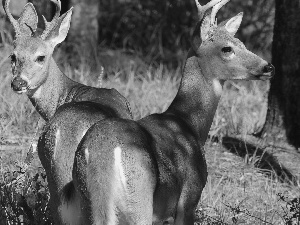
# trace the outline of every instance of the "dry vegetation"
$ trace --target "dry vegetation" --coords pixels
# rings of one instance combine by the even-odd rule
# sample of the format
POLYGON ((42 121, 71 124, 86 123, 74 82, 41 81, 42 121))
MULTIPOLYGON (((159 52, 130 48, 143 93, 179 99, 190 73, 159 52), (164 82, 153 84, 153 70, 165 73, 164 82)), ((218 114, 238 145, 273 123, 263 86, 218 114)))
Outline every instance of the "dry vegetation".
MULTIPOLYGON (((231 148, 222 143, 223 137, 237 133, 244 135, 255 132, 262 126, 266 112, 266 92, 268 88, 268 82, 256 81, 258 82, 227 82, 224 88, 224 93, 214 120, 206 147, 206 154, 209 170, 209 177, 197 212, 199 224, 298 224, 295 219, 293 223, 286 222, 292 220, 292 216, 299 215, 300 206, 296 212, 291 210, 292 204, 290 200, 298 198, 300 191, 299 183, 281 179, 277 171, 261 166, 264 162, 264 153, 259 153, 259 149, 252 150, 242 143, 231 148), (286 196, 286 200, 279 196, 286 196)), ((45 174, 37 158, 29 169, 24 179, 11 185, 8 184, 15 179, 24 159, 35 130, 36 123, 39 117, 27 97, 15 94, 10 88, 11 73, 10 69, 9 56, 11 47, 8 43, 0 48, 0 189, 0 224, 30 224, 51 224, 47 204, 49 196, 45 174)), ((119 90, 130 101, 135 120, 151 113, 164 111, 168 106, 176 94, 180 80, 181 69, 169 69, 163 65, 146 66, 141 59, 131 55, 130 57, 120 51, 112 51, 103 49, 92 53, 78 48, 74 55, 65 54, 63 50, 56 51, 55 58, 66 75, 78 81, 93 86, 99 86, 98 73, 100 67, 105 59, 113 59, 114 65, 106 65, 107 72, 102 86, 119 90)))

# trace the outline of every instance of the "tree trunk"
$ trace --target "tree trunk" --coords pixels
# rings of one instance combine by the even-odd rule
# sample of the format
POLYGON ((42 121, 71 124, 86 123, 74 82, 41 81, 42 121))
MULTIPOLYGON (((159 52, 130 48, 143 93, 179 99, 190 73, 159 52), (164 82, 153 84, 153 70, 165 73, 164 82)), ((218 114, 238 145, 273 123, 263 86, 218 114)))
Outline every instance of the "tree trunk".
POLYGON ((266 121, 262 133, 264 135, 270 140, 270 139, 276 142, 283 141, 287 142, 298 148, 300 145, 300 12, 300 0, 276 0, 276 6, 274 32, 272 51, 272 62, 276 69, 275 77, 271 81, 271 85, 269 95, 269 103, 266 121))
POLYGON ((73 6, 74 8, 72 17, 72 21, 70 29, 70 40, 74 42, 82 43, 83 44, 87 42, 91 42, 92 41, 93 43, 98 41, 98 28, 99 6, 99 0, 70 0, 70 6, 73 6))

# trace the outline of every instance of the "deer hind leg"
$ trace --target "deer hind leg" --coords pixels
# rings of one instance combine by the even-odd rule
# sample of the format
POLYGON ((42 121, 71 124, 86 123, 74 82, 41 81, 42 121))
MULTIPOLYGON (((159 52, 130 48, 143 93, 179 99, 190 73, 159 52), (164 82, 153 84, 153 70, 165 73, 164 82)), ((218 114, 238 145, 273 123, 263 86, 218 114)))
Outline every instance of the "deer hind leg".
POLYGON ((49 203, 51 215, 54 222, 54 224, 59 224, 57 225, 63 224, 60 214, 58 210, 60 204, 59 191, 60 182, 58 174, 57 175, 56 165, 54 161, 54 155, 57 150, 57 134, 59 133, 56 127, 48 127, 41 135, 38 142, 37 148, 40 160, 46 172, 48 184, 50 195, 49 203))
POLYGON ((194 225, 195 215, 195 210, 196 208, 202 192, 201 188, 191 192, 188 190, 190 190, 194 189, 190 187, 193 185, 185 185, 185 186, 182 191, 181 195, 178 202, 175 219, 174 221, 174 225, 194 225))
POLYGON ((126 169, 124 172, 126 180, 125 184, 126 186, 126 209, 124 209, 127 215, 130 215, 130 225, 152 225, 153 213, 153 196, 156 185, 156 174, 151 162, 151 160, 146 154, 141 151, 137 152, 138 151, 133 152, 129 150, 125 154, 125 159, 123 164, 126 169))
POLYGON ((61 218, 60 214, 58 210, 59 204, 56 197, 50 196, 49 202, 51 215, 53 220, 54 224, 57 225, 63 224, 63 220, 61 218))
POLYGON ((74 181, 72 181, 67 184, 64 187, 60 196, 61 202, 61 203, 58 209, 64 225, 73 225, 88 224, 84 219, 82 211, 85 208, 81 209, 81 208, 80 202, 81 203, 79 194, 75 188, 74 181))
MULTIPOLYGON (((138 154, 133 155, 120 147, 116 147, 113 151, 114 153, 113 172, 113 176, 109 175, 111 184, 112 182, 110 197, 102 199, 102 200, 106 199, 106 218, 105 225, 152 225, 153 203, 153 196, 155 184, 152 171, 144 165, 145 161, 138 160, 134 162, 130 161, 139 157, 138 154)), ((95 221, 94 225, 99 225, 102 223, 97 223, 97 218, 94 217, 95 221)), ((93 217, 97 215, 97 213, 93 213, 93 217)), ((91 208, 95 209, 96 205, 91 208)), ((92 201, 92 205, 96 202, 92 201)))
POLYGON ((194 207, 191 207, 183 206, 188 204, 185 204, 181 201, 179 201, 177 209, 176 216, 174 223, 174 225, 194 225, 194 207))
POLYGON ((82 144, 79 145, 75 155, 73 170, 73 179, 74 189, 78 192, 81 211, 81 225, 118 225, 116 199, 121 192, 114 172, 112 151, 110 151, 110 146, 100 151, 98 150, 103 148, 99 147, 98 143, 94 143, 90 144, 93 140, 98 141, 97 139, 84 139, 82 144), (103 160, 104 157, 107 160, 103 160))
MULTIPOLYGON (((72 222, 74 217, 74 215, 79 215, 74 213, 74 201, 72 198, 70 202, 66 202, 65 200, 60 193, 61 192, 57 189, 53 190, 53 186, 49 186, 50 196, 49 202, 50 210, 53 221, 55 225, 76 225, 76 223, 72 222), (73 214, 73 216, 70 215, 73 214), (67 213, 68 215, 65 214, 67 213)), ((52 177, 48 175, 47 180, 48 178, 48 183, 52 183, 52 177)), ((63 191, 64 193, 64 188, 63 191)))
MULTIPOLYGON (((129 193, 127 199, 127 205, 126 214, 131 216, 130 217, 130 221, 129 225, 152 225, 153 213, 153 194, 154 190, 152 187, 153 184, 149 182, 150 181, 146 177, 142 179, 138 179, 130 184, 134 185, 129 188, 127 193, 129 193)), ((124 223, 119 223, 122 224, 124 223)))

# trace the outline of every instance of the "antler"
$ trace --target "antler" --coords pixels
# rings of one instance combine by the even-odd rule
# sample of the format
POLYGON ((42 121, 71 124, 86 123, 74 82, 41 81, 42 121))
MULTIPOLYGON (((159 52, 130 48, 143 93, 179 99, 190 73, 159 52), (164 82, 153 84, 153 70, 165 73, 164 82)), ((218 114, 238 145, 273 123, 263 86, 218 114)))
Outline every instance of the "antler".
POLYGON ((46 18, 43 15, 43 17, 45 24, 45 29, 41 35, 41 38, 44 39, 46 38, 52 29, 56 26, 59 21, 59 18, 61 10, 61 4, 60 0, 50 0, 55 4, 56 8, 56 11, 54 16, 51 22, 47 22, 46 18))
POLYGON ((220 2, 214 5, 212 10, 210 22, 211 22, 211 26, 215 26, 217 25, 216 16, 216 15, 220 8, 222 8, 225 4, 229 2, 231 0, 221 0, 220 2))
POLYGON ((19 36, 21 33, 19 24, 17 20, 15 19, 14 18, 10 12, 9 9, 10 0, 2 0, 3 7, 9 19, 15 30, 16 34, 16 36, 19 36))
POLYGON ((203 20, 202 19, 206 11, 212 7, 217 4, 221 1, 223 0, 212 0, 205 5, 201 6, 198 0, 195 0, 196 5, 198 9, 198 14, 199 20, 203 20))

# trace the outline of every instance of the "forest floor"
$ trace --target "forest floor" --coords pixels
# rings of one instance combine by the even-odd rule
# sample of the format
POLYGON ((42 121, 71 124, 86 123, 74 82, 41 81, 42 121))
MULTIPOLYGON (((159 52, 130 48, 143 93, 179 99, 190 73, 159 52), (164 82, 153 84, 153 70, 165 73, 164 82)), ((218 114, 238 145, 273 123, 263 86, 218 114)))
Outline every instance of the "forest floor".
MULTIPOLYGON (((269 146, 265 149, 264 140, 253 139, 248 135, 261 129, 265 120, 267 105, 267 91, 270 83, 262 81, 236 82, 229 81, 225 83, 223 95, 217 110, 205 148, 205 153, 208 166, 209 176, 197 212, 199 224, 297 224, 294 216, 300 215, 300 202, 296 211, 292 210, 300 195, 300 178, 299 155, 294 152, 269 146)), ((14 185, 7 185, 15 179, 21 166, 34 135, 39 116, 26 96, 14 94, 10 87, 11 74, 9 58, 11 46, 4 46, 0 50, 0 126, 0 224, 10 220, 27 221, 27 224, 50 224, 49 215, 47 204, 49 197, 46 178, 37 156, 26 174, 26 179, 14 185)), ((127 55, 121 51, 102 50, 91 62, 87 52, 79 50, 80 54, 71 57, 60 50, 55 51, 55 59, 66 75, 75 80, 88 85, 99 87, 115 88, 129 100, 132 108, 135 120, 153 113, 164 111, 175 97, 179 85, 181 68, 171 69, 163 65, 148 66, 138 57, 127 55), (104 64, 106 72, 103 82, 99 81, 99 67, 104 64), (108 63, 112 58, 114 65, 108 63)))

